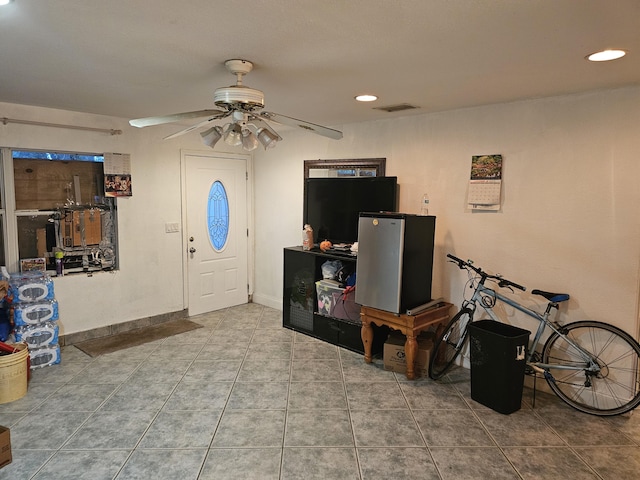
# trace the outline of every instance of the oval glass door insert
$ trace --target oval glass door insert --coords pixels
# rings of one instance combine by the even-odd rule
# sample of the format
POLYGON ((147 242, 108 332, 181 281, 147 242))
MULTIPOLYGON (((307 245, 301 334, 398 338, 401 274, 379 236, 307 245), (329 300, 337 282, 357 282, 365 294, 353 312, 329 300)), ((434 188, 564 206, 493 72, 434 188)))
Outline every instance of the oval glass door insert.
POLYGON ((209 239, 214 250, 218 252, 223 250, 228 240, 229 228, 229 206, 227 194, 223 184, 217 179, 212 185, 210 189, 208 199, 207 216, 209 239))

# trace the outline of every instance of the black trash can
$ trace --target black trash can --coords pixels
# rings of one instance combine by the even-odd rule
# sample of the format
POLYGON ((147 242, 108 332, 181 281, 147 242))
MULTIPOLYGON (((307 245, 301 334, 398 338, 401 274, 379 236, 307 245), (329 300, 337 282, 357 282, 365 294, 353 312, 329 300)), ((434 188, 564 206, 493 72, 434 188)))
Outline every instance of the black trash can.
POLYGON ((471 395, 472 399, 500 413, 509 414, 519 410, 521 406, 526 358, 526 352, 531 332, 514 326, 492 320, 481 320, 470 324, 471 395))

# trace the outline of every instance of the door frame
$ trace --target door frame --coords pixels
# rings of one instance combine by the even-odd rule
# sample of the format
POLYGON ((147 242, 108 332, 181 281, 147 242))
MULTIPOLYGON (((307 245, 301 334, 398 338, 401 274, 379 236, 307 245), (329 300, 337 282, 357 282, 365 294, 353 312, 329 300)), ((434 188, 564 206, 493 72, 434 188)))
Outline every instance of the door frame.
POLYGON ((249 154, 244 154, 197 150, 181 149, 180 153, 181 187, 181 221, 182 243, 183 303, 183 309, 187 311, 189 306, 188 257, 187 218, 186 183, 186 156, 193 156, 207 157, 213 159, 230 159, 245 160, 247 167, 246 203, 247 207, 247 226, 248 230, 247 245, 247 267, 248 295, 249 303, 252 299, 254 290, 254 278, 255 270, 254 253, 255 235, 254 231, 253 172, 253 155, 249 154))

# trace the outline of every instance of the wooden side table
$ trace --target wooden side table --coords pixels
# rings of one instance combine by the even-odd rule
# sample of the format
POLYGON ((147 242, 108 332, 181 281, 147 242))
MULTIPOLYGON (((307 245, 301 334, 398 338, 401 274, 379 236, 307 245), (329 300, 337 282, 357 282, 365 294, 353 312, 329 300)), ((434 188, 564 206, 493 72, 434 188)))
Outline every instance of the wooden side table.
POLYGON ((406 335, 405 350, 405 358, 407 366, 406 375, 408 379, 415 379, 414 362, 417 350, 417 342, 416 337, 424 330, 433 325, 439 325, 437 335, 445 327, 449 317, 448 312, 452 304, 443 302, 437 306, 416 315, 398 314, 363 306, 360 313, 362 322, 361 334, 365 352, 364 359, 367 364, 372 362, 371 348, 374 333, 370 323, 380 326, 385 325, 406 335))

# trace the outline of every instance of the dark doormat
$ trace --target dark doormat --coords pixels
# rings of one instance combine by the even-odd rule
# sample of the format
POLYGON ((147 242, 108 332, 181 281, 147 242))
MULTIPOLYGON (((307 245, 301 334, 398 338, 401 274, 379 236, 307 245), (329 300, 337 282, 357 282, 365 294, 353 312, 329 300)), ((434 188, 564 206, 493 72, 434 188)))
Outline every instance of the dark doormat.
POLYGON ((202 328, 202 325, 188 320, 175 320, 161 323, 156 325, 130 330, 126 332, 76 343, 73 345, 92 357, 95 357, 151 342, 168 337, 200 328, 202 328))

